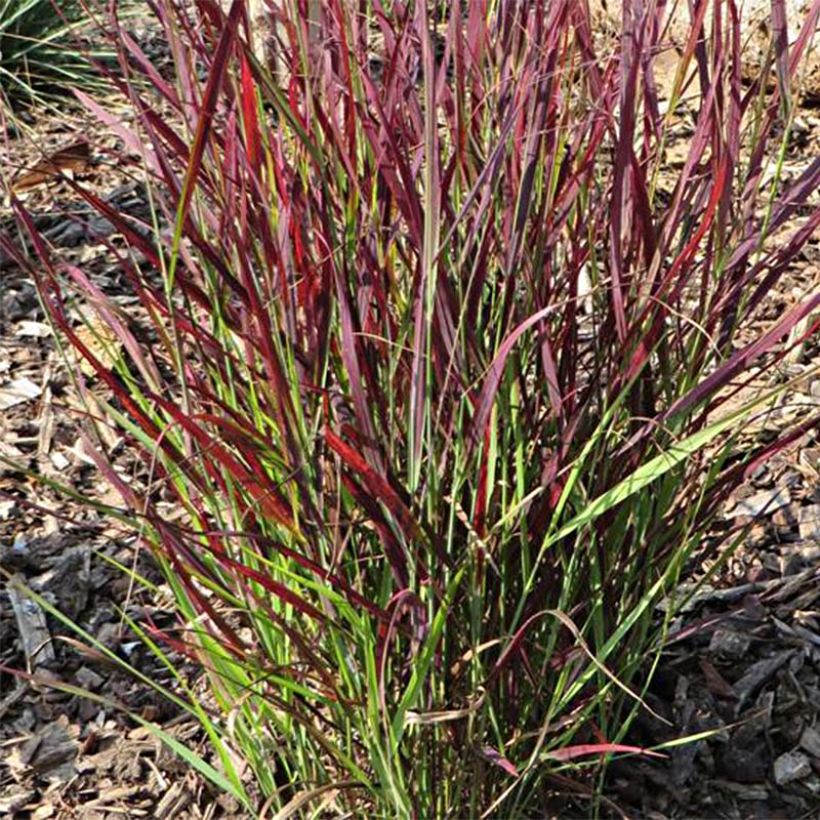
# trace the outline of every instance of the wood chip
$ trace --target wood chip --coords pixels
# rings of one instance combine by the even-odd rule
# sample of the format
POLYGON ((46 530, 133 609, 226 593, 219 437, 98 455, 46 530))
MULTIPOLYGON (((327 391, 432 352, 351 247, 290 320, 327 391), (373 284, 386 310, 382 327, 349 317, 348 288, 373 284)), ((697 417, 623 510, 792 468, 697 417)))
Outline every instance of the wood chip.
POLYGON ((735 697, 735 693, 731 685, 724 679, 713 665, 704 658, 699 658, 699 664, 702 671, 709 691, 716 695, 725 699, 733 700, 735 697))
POLYGON ((800 508, 798 515, 800 537, 808 541, 820 542, 820 505, 815 504, 810 506, 800 508))
POLYGON ((19 786, 12 786, 0 796, 0 815, 10 815, 15 816, 25 808, 30 803, 35 800, 37 793, 34 789, 30 789, 19 786))
POLYGON ((23 578, 19 574, 12 577, 8 586, 8 592, 17 623, 26 660, 28 671, 33 674, 41 667, 46 666, 55 661, 56 657, 47 625, 44 612, 36 602, 25 594, 23 590, 23 578))
POLYGON ((29 687, 27 681, 21 681, 13 690, 0 701, 0 718, 15 704, 19 701, 28 690, 29 687))
POLYGON ((729 659, 740 660, 747 652, 751 643, 751 638, 748 634, 725 628, 719 628, 714 631, 710 640, 709 651, 713 654, 721 656, 729 659))
POLYGON ((811 774, 812 768, 808 757, 801 752, 786 752, 778 757, 774 763, 774 776, 775 782, 779 785, 784 785, 793 781, 801 779, 811 774))
POLYGON ((739 500, 732 512, 733 517, 748 516, 757 517, 761 515, 771 515, 777 510, 790 504, 791 498, 787 488, 778 488, 773 490, 762 491, 750 497, 739 500))
POLYGON ((820 760, 820 731, 807 725, 803 731, 800 740, 800 746, 815 758, 820 760))
POLYGON ((181 781, 175 781, 171 786, 157 805, 155 809, 155 817, 159 820, 164 820, 178 816, 191 802, 191 796, 181 781))
POLYGON ((13 380, 0 388, 0 410, 4 410, 39 397, 42 389, 28 378, 23 377, 13 380))
POLYGON ((744 676, 737 681, 732 687, 737 699, 735 713, 739 714, 741 708, 749 697, 795 654, 795 650, 790 649, 778 653, 771 657, 760 661, 751 666, 744 676))
POLYGON ((29 771, 52 783, 65 783, 76 774, 75 760, 78 752, 78 744, 76 740, 79 730, 77 726, 69 723, 68 717, 62 717, 38 728, 35 733, 13 748, 6 758, 7 765, 18 776, 29 771))

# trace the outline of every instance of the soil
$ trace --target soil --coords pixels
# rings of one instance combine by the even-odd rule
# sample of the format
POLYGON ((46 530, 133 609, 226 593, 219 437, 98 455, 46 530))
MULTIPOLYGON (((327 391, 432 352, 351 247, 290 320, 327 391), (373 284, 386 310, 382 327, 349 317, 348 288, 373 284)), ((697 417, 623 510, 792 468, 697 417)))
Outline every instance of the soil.
MULTIPOLYGON (((185 712, 117 665, 117 657, 161 685, 174 686, 171 674, 126 625, 129 619, 145 628, 174 623, 169 593, 149 559, 107 517, 32 478, 34 473, 67 486, 81 496, 115 505, 119 501, 97 474, 81 437, 81 398, 59 354, 28 274, 0 253, 0 454, 26 469, 16 469, 0 461, 0 566, 6 575, 0 603, 0 815, 24 818, 195 817, 243 816, 233 801, 214 791, 186 764, 171 754, 137 719, 151 721, 209 759, 199 726, 185 712), (83 649, 48 604, 77 621, 99 648, 83 649), (157 586, 153 595, 132 584, 123 567, 135 569, 157 586), (65 689, 65 684, 92 692, 96 702, 65 689), (41 601, 25 597, 17 581, 36 591, 41 601), (16 668, 32 674, 27 678, 9 673, 16 668)), ((815 430, 756 472, 716 524, 737 534, 739 544, 732 554, 706 556, 688 571, 691 589, 717 561, 720 567, 673 620, 658 671, 645 698, 656 715, 640 713, 629 741, 648 747, 680 736, 699 735, 697 740, 673 749, 661 760, 633 756, 612 764, 607 797, 624 816, 657 819, 691 817, 752 818, 820 817, 820 443, 815 430)), ((144 217, 146 206, 135 167, 106 165, 100 158, 117 144, 116 138, 81 114, 41 114, 29 124, 34 135, 9 135, 8 143, 16 180, 61 149, 86 140, 92 150, 64 168, 98 193, 144 217)), ((104 241, 119 242, 105 221, 92 221, 68 185, 47 175, 19 192, 62 258, 79 263, 126 312, 135 308, 124 293, 104 241)), ((806 346, 781 367, 776 378, 808 377, 744 433, 760 441, 820 405, 820 378, 808 378, 820 361, 816 344, 806 346)), ((818 235, 760 313, 762 324, 820 285, 820 239, 818 235)), ((800 173, 820 146, 820 116, 806 107, 786 167, 788 173, 800 173)), ((117 469, 136 482, 150 482, 145 468, 120 452, 117 469)), ((562 796, 560 817, 586 816, 584 806, 562 796)), ((8 208, 0 212, 0 230, 15 233, 8 208)), ((196 678, 183 657, 172 658, 184 677, 196 678)), ((103 443, 117 454, 119 441, 103 443)))

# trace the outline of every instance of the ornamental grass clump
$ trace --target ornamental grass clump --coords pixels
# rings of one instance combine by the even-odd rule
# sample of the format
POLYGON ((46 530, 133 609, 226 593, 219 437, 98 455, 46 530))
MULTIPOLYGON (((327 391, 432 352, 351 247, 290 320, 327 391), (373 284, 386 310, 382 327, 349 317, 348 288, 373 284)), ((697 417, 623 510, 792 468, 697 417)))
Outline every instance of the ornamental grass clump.
POLYGON ((664 4, 625 3, 624 29, 616 42, 597 42, 584 2, 270 2, 262 46, 249 47, 246 3, 167 2, 154 8, 169 45, 175 77, 156 72, 131 38, 121 34, 122 76, 111 81, 132 106, 139 126, 117 121, 95 102, 85 100, 143 162, 156 221, 147 233, 90 191, 77 190, 122 232, 129 252, 111 249, 142 309, 131 322, 84 270, 53 260, 37 234, 40 292, 62 334, 97 373, 93 416, 116 431, 147 466, 142 481, 126 481, 100 438, 93 458, 122 496, 127 520, 150 547, 175 596, 180 628, 144 633, 158 653, 168 647, 199 661, 212 702, 190 702, 213 742, 216 766, 198 765, 248 807, 388 817, 538 816, 555 782, 588 784, 611 753, 636 751, 626 738, 669 625, 658 613, 730 492, 763 460, 816 423, 816 417, 764 444, 737 445, 737 432, 767 399, 748 387, 818 326, 804 322, 818 308, 820 294, 810 294, 762 330, 750 321, 820 222, 807 200, 820 181, 820 159, 789 180, 780 173, 793 110, 789 103, 820 4, 791 43, 774 38, 777 84, 740 85, 741 30, 736 2, 699 2, 667 105, 659 104, 652 63, 663 48, 664 4), (687 117, 678 100, 698 87, 684 164, 671 173, 665 157, 675 131, 687 117), (91 324, 110 326, 122 355, 100 356, 79 333, 74 308, 91 324))
POLYGON ((114 53, 90 44, 87 36, 94 28, 93 20, 95 8, 82 0, 0 0, 0 100, 18 106, 22 103, 45 103, 57 96, 65 98, 67 88, 81 85, 88 88, 101 87, 101 77, 94 67, 93 61, 114 53))

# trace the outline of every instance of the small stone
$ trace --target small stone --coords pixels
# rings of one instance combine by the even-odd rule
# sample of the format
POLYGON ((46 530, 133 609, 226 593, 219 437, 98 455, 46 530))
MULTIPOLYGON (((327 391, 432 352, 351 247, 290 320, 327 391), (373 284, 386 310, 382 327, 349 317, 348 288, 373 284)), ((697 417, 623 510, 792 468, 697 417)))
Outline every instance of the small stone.
POLYGON ((775 780, 778 785, 783 785, 806 777, 812 773, 812 768, 809 758, 801 752, 786 752, 778 757, 774 763, 774 776, 775 780))
POLYGON ((739 500, 733 511, 734 517, 746 515, 754 517, 764 514, 771 515, 777 510, 791 504, 791 498, 787 489, 781 487, 780 489, 763 491, 746 498, 739 500))
POLYGON ((803 731, 800 740, 800 746, 815 758, 820 759, 820 731, 814 728, 807 726, 803 731))

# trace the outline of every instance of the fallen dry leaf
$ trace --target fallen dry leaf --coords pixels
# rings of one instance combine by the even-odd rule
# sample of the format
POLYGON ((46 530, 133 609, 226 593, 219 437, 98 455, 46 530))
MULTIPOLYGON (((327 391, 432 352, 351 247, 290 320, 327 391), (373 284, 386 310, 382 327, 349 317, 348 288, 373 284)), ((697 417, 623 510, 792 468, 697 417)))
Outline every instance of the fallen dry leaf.
POLYGON ((68 173, 78 173, 87 169, 90 159, 90 148, 87 141, 78 141, 56 151, 34 166, 21 172, 11 183, 11 192, 18 194, 46 183, 61 175, 68 173))
MULTIPOLYGON (((122 351, 122 343, 112 328, 95 317, 83 325, 75 329, 75 334, 101 364, 107 368, 113 367, 120 358, 122 351)), ((84 374, 90 377, 96 375, 96 369, 90 361, 77 352, 74 359, 84 374)))

